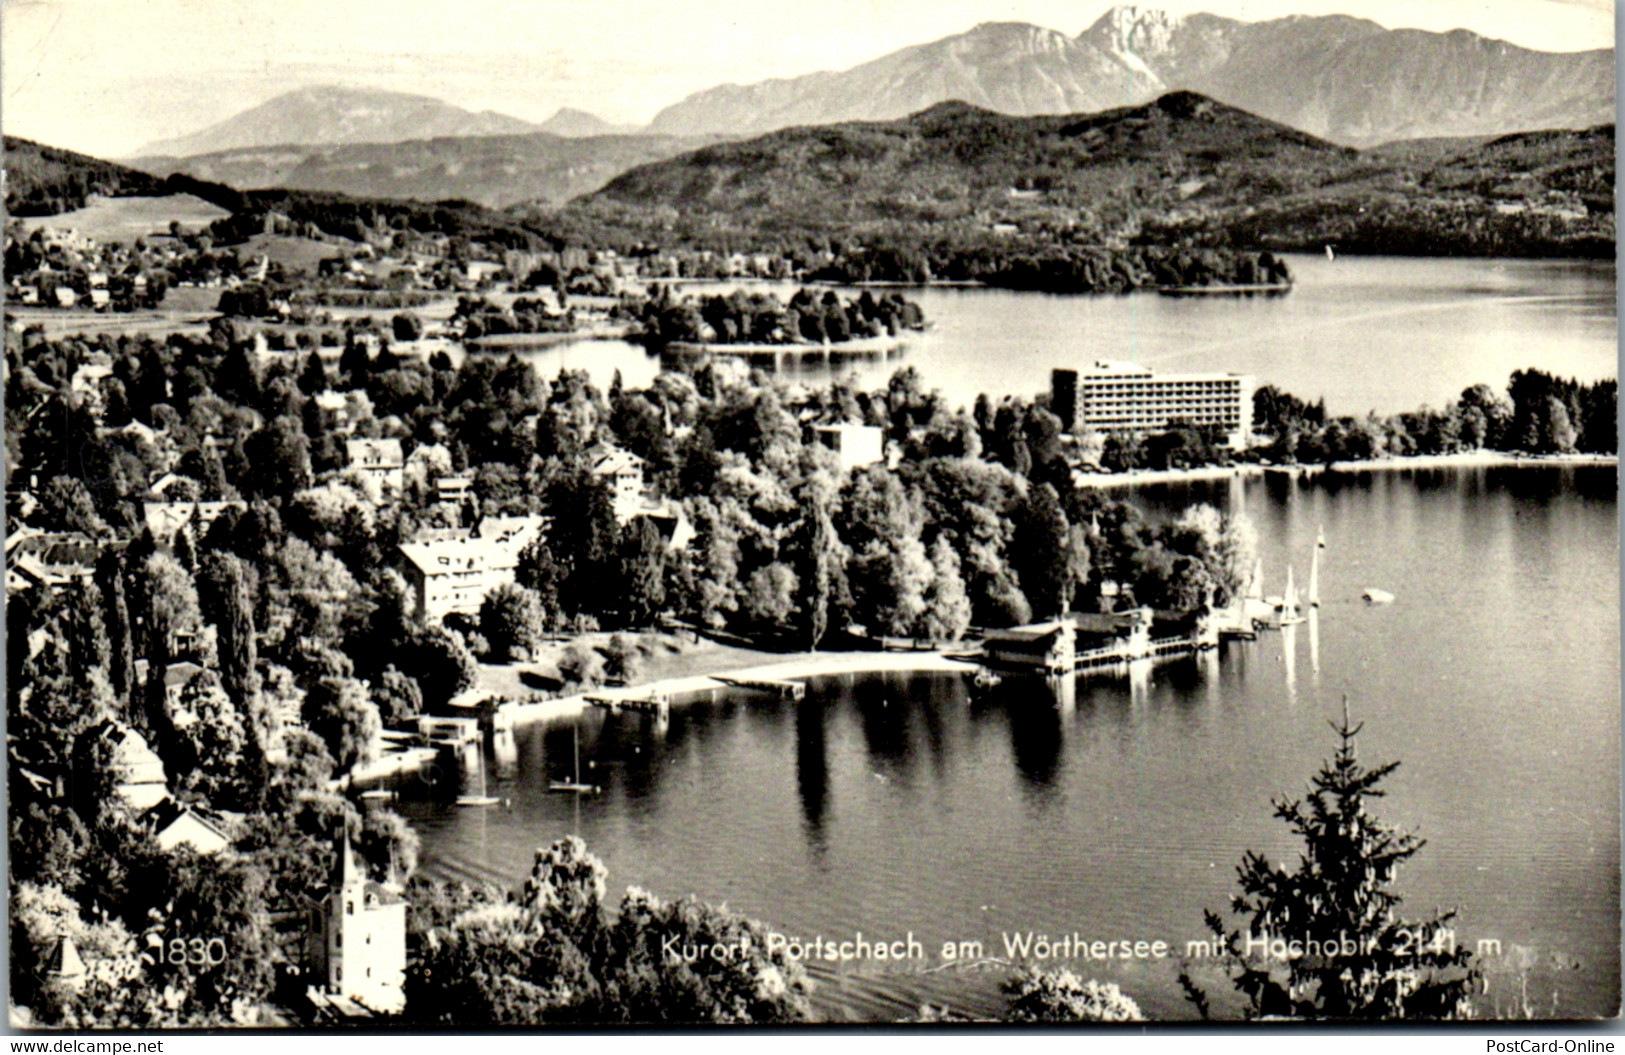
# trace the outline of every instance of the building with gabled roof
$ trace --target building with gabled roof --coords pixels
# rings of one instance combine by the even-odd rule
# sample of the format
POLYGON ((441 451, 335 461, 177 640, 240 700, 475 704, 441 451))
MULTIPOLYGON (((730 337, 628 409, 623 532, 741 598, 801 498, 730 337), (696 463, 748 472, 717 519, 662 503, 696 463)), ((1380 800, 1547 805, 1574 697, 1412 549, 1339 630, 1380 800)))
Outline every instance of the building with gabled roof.
POLYGON ((235 501, 203 501, 159 502, 151 501, 143 503, 145 523, 156 539, 167 542, 184 528, 198 535, 204 533, 214 521, 228 509, 247 510, 247 502, 235 501))
POLYGON ((637 502, 642 494, 645 460, 632 452, 606 444, 600 444, 587 451, 590 470, 595 477, 607 481, 617 506, 624 502, 637 502))
POLYGON ((124 805, 132 809, 143 811, 153 808, 168 797, 167 780, 163 762, 148 745, 144 737, 136 730, 109 722, 100 735, 112 739, 113 747, 111 763, 116 794, 124 805))
POLYGON ((42 979, 48 983, 76 989, 83 984, 87 976, 87 969, 71 937, 63 933, 57 940, 46 959, 42 979))
POLYGON ((405 461, 401 441, 397 439, 350 439, 345 441, 349 469, 358 470, 378 479, 387 486, 398 490, 403 487, 405 461))
POLYGON ((519 514, 515 515, 489 515, 480 519, 473 532, 474 536, 489 541, 512 551, 516 565, 518 553, 543 535, 551 518, 540 514, 519 514))
POLYGON ((416 599, 419 616, 434 623, 454 612, 476 617, 487 594, 494 588, 515 582, 521 552, 544 533, 549 518, 541 515, 487 516, 470 532, 465 529, 442 529, 420 533, 416 540, 399 546, 403 561, 402 571, 416 599))
POLYGON ((75 581, 89 577, 103 548, 118 544, 92 538, 79 532, 45 532, 23 527, 5 539, 7 593, 38 587, 58 593, 75 581))
POLYGON ((404 560, 402 571, 414 596, 419 617, 429 622, 438 622, 453 611, 476 617, 487 593, 496 586, 513 582, 516 554, 508 547, 486 539, 467 538, 403 543, 398 548, 404 560))
POLYGON ((169 852, 184 844, 200 855, 210 855, 224 851, 232 842, 221 819, 202 810, 178 803, 174 799, 166 798, 147 811, 143 816, 142 821, 164 851, 169 852))

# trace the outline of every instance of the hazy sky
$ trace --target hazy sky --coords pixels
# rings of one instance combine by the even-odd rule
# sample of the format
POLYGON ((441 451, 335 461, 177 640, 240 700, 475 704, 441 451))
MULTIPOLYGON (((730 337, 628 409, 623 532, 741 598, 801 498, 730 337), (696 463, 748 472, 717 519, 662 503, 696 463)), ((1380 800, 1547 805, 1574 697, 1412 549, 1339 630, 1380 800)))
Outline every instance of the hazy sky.
MULTIPOLYGON (((616 122, 645 123, 662 107, 702 88, 853 66, 905 46, 955 34, 984 21, 1026 21, 1075 35, 1112 6, 1109 0, 596 0, 69 0, 4 0, 0 39, 0 123, 6 132, 102 156, 127 156, 143 143, 197 130, 296 86, 333 83, 420 92, 472 109, 489 109, 540 122, 562 106, 578 107, 616 122)), ((1537 49, 1567 52, 1614 45, 1612 0, 1171 0, 1153 6, 1180 13, 1206 11, 1246 20, 1339 12, 1370 18, 1390 28, 1467 29, 1537 49)))

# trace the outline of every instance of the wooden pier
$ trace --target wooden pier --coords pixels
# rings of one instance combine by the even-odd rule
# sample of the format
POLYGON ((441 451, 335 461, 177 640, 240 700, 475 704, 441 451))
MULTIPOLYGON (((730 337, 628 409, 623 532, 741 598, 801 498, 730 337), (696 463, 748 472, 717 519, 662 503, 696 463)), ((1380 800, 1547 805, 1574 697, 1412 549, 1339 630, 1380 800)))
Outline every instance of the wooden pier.
POLYGON ((663 717, 669 715, 670 697, 658 694, 637 696, 618 696, 596 695, 583 697, 590 705, 607 709, 612 713, 624 711, 652 714, 658 717, 663 717))
POLYGON ((717 677, 713 679, 733 687, 750 689, 772 693, 782 699, 789 699, 797 701, 804 699, 806 692, 806 683, 798 681, 767 679, 717 677))

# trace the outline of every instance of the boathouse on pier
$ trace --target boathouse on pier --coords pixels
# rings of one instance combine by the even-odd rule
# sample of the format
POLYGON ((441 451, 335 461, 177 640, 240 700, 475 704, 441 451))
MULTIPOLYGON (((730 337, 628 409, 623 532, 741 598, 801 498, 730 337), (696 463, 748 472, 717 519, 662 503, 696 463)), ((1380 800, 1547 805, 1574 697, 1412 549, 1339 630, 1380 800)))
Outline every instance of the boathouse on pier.
POLYGON ((986 665, 1054 673, 1065 673, 1073 670, 1075 654, 1075 634, 1073 624, 1065 619, 1036 624, 988 631, 983 640, 982 660, 986 665))

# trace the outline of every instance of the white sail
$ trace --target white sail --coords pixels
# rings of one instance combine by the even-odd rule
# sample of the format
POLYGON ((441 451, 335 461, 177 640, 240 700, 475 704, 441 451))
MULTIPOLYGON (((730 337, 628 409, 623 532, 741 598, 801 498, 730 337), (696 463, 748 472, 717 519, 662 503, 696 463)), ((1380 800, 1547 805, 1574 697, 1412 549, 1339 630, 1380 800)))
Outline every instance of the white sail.
POLYGON ((1296 616, 1299 605, 1298 595, 1294 583, 1293 568, 1289 565, 1287 574, 1286 587, 1283 596, 1283 616, 1296 616))
POLYGON ((1245 595, 1249 600, 1263 600, 1263 561, 1260 557, 1256 562, 1245 595))
POLYGON ((1317 542, 1313 553, 1307 595, 1307 600, 1310 606, 1318 607, 1320 603, 1319 588, 1319 571, 1320 553, 1325 547, 1323 528, 1317 532, 1317 542))

